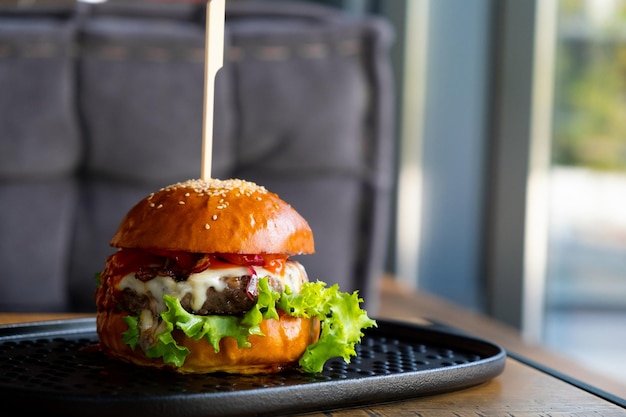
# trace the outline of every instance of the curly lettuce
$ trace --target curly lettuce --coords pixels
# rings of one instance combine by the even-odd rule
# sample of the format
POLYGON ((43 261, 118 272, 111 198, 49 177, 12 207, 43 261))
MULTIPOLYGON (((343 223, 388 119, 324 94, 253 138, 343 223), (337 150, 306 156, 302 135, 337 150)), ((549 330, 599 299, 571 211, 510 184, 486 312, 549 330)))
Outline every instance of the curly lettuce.
MULTIPOLYGON (((298 293, 293 293, 288 287, 281 293, 272 290, 266 277, 259 280, 257 304, 242 316, 201 316, 190 313, 183 309, 177 298, 165 294, 164 299, 167 310, 161 313, 161 317, 168 328, 157 336, 157 342, 145 352, 148 357, 155 358, 161 357, 165 363, 181 366, 189 352, 187 348, 178 345, 171 334, 174 329, 179 329, 195 340, 206 339, 218 353, 221 338, 233 337, 240 348, 251 347, 247 337, 251 335, 263 335, 259 325, 263 319, 278 319, 277 308, 294 317, 317 318, 320 322, 320 336, 318 341, 308 346, 298 363, 305 373, 320 373, 327 360, 340 356, 347 364, 356 355, 355 346, 364 335, 361 330, 377 326, 376 321, 368 317, 367 312, 360 308, 361 299, 356 291, 352 293, 340 292, 337 284, 330 286, 321 281, 304 283, 298 293)), ((137 346, 139 337, 139 317, 127 316, 126 321, 129 327, 123 335, 125 343, 130 345, 133 350, 137 346)))

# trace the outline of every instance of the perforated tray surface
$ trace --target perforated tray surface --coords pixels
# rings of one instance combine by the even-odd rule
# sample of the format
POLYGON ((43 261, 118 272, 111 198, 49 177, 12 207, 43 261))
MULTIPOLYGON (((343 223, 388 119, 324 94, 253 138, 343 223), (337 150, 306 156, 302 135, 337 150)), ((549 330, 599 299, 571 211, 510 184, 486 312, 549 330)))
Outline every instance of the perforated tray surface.
POLYGON ((357 354, 348 365, 341 359, 328 360, 322 373, 313 375, 292 371, 267 375, 246 376, 225 374, 187 375, 136 367, 107 359, 97 348, 98 339, 93 318, 0 326, 0 400, 4 409, 27 411, 44 411, 46 415, 83 416, 199 416, 278 415, 335 409, 428 395, 469 387, 492 379, 503 371, 506 354, 502 348, 489 342, 430 327, 378 319, 378 328, 369 329, 357 349, 357 354))

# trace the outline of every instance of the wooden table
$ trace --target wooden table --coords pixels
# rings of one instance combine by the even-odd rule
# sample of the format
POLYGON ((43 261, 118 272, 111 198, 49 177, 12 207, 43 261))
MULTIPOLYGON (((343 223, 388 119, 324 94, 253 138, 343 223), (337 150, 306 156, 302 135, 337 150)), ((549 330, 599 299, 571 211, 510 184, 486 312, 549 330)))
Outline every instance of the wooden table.
MULTIPOLYGON (((626 416, 626 409, 622 406, 626 397, 626 387, 616 382, 581 367, 545 349, 524 343, 517 331, 478 314, 472 313, 430 295, 415 292, 386 277, 380 283, 380 310, 373 315, 382 318, 398 319, 421 323, 433 321, 459 329, 469 334, 500 345, 511 354, 507 359, 504 372, 492 380, 477 386, 448 393, 428 396, 403 401, 328 412, 307 414, 309 416, 400 416, 406 415, 503 416, 591 415, 598 416, 626 416)), ((0 313, 0 324, 77 317, 82 316, 75 314, 34 314, 0 313)))

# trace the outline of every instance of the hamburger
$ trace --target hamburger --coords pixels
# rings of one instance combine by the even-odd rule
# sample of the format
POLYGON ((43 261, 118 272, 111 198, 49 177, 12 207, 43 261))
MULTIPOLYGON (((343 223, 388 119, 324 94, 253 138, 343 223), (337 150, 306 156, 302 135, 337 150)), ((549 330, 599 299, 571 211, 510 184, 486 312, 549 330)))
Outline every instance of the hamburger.
POLYGON ((139 201, 124 217, 109 244, 117 250, 107 258, 104 269, 98 275, 98 286, 95 294, 97 331, 101 350, 109 357, 141 366, 173 370, 182 373, 205 373, 220 372, 246 374, 273 373, 288 369, 297 369, 307 373, 320 373, 326 361, 338 356, 349 362, 363 334, 361 330, 377 325, 360 306, 362 300, 356 291, 349 293, 341 292, 336 284, 329 286, 323 281, 309 281, 304 266, 290 257, 315 253, 312 230, 305 219, 277 195, 252 182, 236 179, 194 179, 165 187, 139 201))

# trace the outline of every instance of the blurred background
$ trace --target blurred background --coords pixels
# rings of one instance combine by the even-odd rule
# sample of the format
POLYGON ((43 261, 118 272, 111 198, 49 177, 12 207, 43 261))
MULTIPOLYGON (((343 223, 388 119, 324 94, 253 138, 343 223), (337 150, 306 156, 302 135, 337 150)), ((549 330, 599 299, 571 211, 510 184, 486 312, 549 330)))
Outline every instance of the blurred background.
MULTIPOLYGON (((393 158, 392 199, 388 217, 389 235, 382 272, 419 289, 520 328, 528 342, 543 344, 626 385, 626 163, 626 0, 301 0, 341 11, 355 18, 374 16, 388 22, 394 33, 388 56, 393 76, 393 158)), ((0 95, 8 88, 0 73, 0 95)), ((37 1, 20 1, 24 8, 37 1)), ((277 0, 287 5, 298 0, 277 0)))
POLYGON ((399 144, 395 245, 389 257, 389 270, 410 285, 495 317, 522 329, 528 341, 544 344, 626 384, 626 150, 626 0, 543 0, 539 1, 474 0, 400 1, 336 1, 331 3, 355 12, 374 12, 389 17, 397 31, 393 54, 397 85, 397 136, 399 144))

